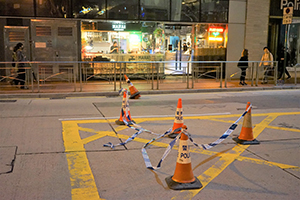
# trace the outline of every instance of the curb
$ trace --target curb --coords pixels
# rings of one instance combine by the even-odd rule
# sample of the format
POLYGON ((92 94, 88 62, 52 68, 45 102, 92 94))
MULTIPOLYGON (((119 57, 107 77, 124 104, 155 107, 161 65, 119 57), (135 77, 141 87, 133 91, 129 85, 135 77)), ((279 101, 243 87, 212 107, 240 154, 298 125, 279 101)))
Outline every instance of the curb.
MULTIPOLYGON (((163 94, 185 93, 204 93, 225 92, 231 92, 252 91, 274 90, 299 89, 300 89, 300 86, 276 86, 272 87, 260 87, 238 88, 225 88, 203 89, 193 89, 171 90, 158 90, 140 91, 141 96, 142 95, 163 94)), ((83 92, 61 93, 37 93, 15 94, 0 94, 0 99, 22 98, 43 98, 62 99, 68 97, 97 97, 101 96, 110 97, 119 96, 119 92, 115 91, 111 92, 83 92)))

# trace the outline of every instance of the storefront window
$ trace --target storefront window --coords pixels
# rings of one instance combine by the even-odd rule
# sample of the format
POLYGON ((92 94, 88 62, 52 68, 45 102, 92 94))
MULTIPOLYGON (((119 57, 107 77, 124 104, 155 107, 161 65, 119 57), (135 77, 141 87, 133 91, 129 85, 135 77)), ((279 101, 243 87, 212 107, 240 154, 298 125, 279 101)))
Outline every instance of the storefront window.
POLYGON ((196 31, 195 52, 195 59, 199 60, 200 61, 222 61, 226 60, 226 56, 227 36, 227 29, 226 25, 210 24, 198 24, 196 27, 196 31))
MULTIPOLYGON (((189 68, 190 72, 192 66, 183 61, 222 61, 226 59, 227 26, 220 24, 197 24, 193 25, 189 24, 162 23, 150 22, 139 22, 141 23, 126 21, 128 22, 120 21, 102 22, 96 21, 92 22, 90 21, 82 21, 82 31, 81 35, 82 47, 82 60, 87 61, 91 60, 96 61, 125 61, 126 63, 124 70, 131 75, 147 75, 157 68, 149 63, 135 63, 130 61, 171 61, 160 65, 160 69, 163 69, 163 74, 172 74, 181 73, 189 68)), ((103 74, 109 74, 113 68, 113 63, 96 62, 90 65, 93 70, 93 76, 103 76, 103 74)))
MULTIPOLYGON (((120 21, 104 22, 98 22, 82 21, 82 38, 83 56, 92 56, 95 54, 109 54, 114 43, 117 42, 118 48, 117 54, 144 53, 150 53, 150 54, 181 51, 185 53, 192 53, 190 52, 193 48, 196 54, 200 53, 206 56, 212 54, 221 56, 215 60, 224 60, 225 53, 219 54, 215 52, 225 52, 227 41, 227 26, 220 24, 196 24, 196 25, 163 23, 147 22, 137 23, 120 21), (204 49, 208 49, 206 53, 204 49), (214 48, 214 52, 210 51, 214 48)), ((212 59, 203 59, 207 61, 212 59)))
POLYGON ((226 47, 226 36, 227 34, 226 25, 210 24, 198 24, 196 27, 196 38, 195 47, 196 49, 201 48, 222 48, 226 47))
POLYGON ((201 6, 200 4, 201 10, 200 21, 203 22, 222 23, 226 23, 228 20, 228 16, 229 0, 201 0, 201 6))
POLYGON ((33 1, 31 0, 0 0, 0 11, 1 15, 12 16, 34 16, 33 3, 33 1))
POLYGON ((141 31, 141 27, 140 23, 132 23, 119 21, 107 22, 98 22, 82 21, 82 36, 81 40, 82 42, 82 59, 91 59, 97 56, 100 56, 104 54, 118 54, 145 53, 145 49, 143 48, 143 44, 142 39, 143 35, 141 31))

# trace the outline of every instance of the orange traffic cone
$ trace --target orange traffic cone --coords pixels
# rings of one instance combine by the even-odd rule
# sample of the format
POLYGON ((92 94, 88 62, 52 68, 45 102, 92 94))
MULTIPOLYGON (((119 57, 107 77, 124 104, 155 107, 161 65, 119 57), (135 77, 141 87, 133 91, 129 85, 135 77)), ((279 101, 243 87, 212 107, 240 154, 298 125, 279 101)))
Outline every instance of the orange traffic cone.
MULTIPOLYGON (((183 112, 182 106, 182 102, 181 98, 179 98, 176 111, 175 113, 175 117, 173 126, 172 131, 176 130, 177 129, 182 127, 183 123, 183 119, 182 112, 183 114, 182 110, 183 112)), ((168 136, 168 137, 173 138, 174 138, 180 133, 180 129, 179 131, 177 131, 169 135, 168 136)))
MULTIPOLYGON (((248 112, 245 114, 242 127, 241 132, 239 136, 235 138, 233 138, 233 140, 240 144, 248 145, 253 144, 259 144, 260 142, 256 140, 253 136, 252 126, 251 113, 251 107, 248 112)), ((248 102, 246 107, 246 111, 249 108, 250 104, 250 102, 248 102)))
MULTIPOLYGON (((190 155, 188 147, 188 136, 186 135, 181 131, 181 135, 179 145, 177 160, 175 171, 173 176, 170 176, 165 179, 170 189, 178 190, 189 189, 198 189, 202 187, 202 185, 200 181, 193 174, 190 155)), ((187 128, 184 124, 182 127, 183 129, 187 129, 187 128)))
POLYGON ((130 96, 131 94, 130 99, 137 99, 141 96, 140 93, 133 85, 130 81, 130 79, 126 76, 128 75, 124 75, 125 78, 127 83, 128 83, 130 94, 130 96))
POLYGON ((114 122, 118 125, 125 125, 124 121, 123 120, 123 115, 127 115, 126 114, 126 107, 128 111, 127 113, 129 114, 126 116, 125 116, 126 122, 129 124, 136 123, 132 120, 129 108, 129 103, 130 102, 126 101, 128 93, 126 89, 124 89, 123 94, 122 106, 120 114, 120 118, 114 122))

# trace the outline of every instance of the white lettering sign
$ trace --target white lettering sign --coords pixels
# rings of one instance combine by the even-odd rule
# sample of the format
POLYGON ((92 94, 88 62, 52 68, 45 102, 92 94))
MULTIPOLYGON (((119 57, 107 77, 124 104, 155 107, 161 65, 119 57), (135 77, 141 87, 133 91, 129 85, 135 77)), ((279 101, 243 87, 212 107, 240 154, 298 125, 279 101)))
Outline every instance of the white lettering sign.
POLYGON ((288 1, 290 0, 281 0, 281 3, 280 8, 283 9, 285 7, 293 7, 295 11, 296 10, 300 10, 300 0, 288 1))
POLYGON ((126 23, 114 23, 113 22, 112 27, 115 31, 124 31, 126 28, 126 23))

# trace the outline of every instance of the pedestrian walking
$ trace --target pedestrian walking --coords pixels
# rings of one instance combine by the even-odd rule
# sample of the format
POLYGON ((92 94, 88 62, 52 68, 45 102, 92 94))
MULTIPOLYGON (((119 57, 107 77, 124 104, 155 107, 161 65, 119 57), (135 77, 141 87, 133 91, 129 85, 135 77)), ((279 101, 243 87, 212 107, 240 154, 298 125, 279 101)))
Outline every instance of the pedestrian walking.
POLYGON ((290 61, 290 55, 285 49, 285 47, 282 47, 279 53, 278 60, 278 79, 282 79, 284 78, 284 74, 288 75, 287 80, 291 78, 291 76, 287 69, 285 68, 289 65, 290 61), (286 60, 284 54, 286 53, 286 60))
POLYGON ((13 51, 13 55, 18 63, 16 64, 17 70, 17 76, 14 80, 14 84, 17 85, 20 83, 21 89, 26 89, 24 85, 25 85, 25 76, 26 78, 25 69, 25 64, 21 62, 24 61, 26 61, 26 57, 23 53, 23 49, 24 47, 22 43, 18 43, 14 48, 13 51))
POLYGON ((262 57, 261 61, 259 65, 259 67, 263 66, 265 71, 264 70, 264 74, 263 81, 260 83, 264 84, 268 82, 268 76, 272 74, 273 71, 274 73, 273 67, 274 69, 273 60, 274 62, 273 57, 273 56, 269 49, 267 48, 269 47, 264 47, 263 49, 264 53, 262 57))
POLYGON ((240 85, 247 85, 246 81, 245 83, 246 71, 249 65, 248 64, 248 51, 247 49, 243 49, 242 53, 241 54, 241 58, 240 58, 237 66, 241 69, 241 73, 239 86, 240 85))

